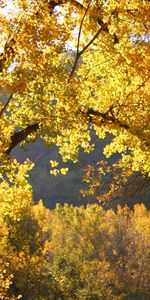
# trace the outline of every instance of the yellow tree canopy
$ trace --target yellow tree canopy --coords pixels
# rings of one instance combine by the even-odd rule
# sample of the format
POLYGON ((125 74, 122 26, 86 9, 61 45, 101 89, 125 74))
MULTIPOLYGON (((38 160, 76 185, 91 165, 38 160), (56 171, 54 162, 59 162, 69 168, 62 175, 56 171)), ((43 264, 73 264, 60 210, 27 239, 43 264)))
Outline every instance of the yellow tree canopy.
POLYGON ((149 44, 150 38, 148 29, 150 5, 149 1, 140 0, 89 0, 58 0, 54 1, 46 0, 14 0, 10 1, 2 1, 0 12, 0 89, 3 96, 10 95, 4 103, 0 102, 0 152, 1 160, 4 161, 16 145, 41 137, 48 145, 56 143, 64 160, 73 159, 75 162, 78 158, 78 151, 80 146, 87 152, 92 150, 90 131, 94 129, 99 138, 104 138, 107 132, 113 134, 112 142, 106 146, 104 152, 107 157, 116 152, 121 153, 122 159, 120 163, 122 168, 126 168, 131 171, 139 171, 146 175, 150 176, 150 107, 149 90, 150 72, 149 63, 150 59, 149 50, 149 44))

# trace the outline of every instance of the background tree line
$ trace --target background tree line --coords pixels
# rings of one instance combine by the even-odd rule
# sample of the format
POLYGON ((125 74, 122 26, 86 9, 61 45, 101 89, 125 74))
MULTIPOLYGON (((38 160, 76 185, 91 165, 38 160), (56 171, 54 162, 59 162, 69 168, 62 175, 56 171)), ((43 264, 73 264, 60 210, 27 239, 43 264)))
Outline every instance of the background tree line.
POLYGON ((28 190, 28 198, 22 201, 25 196, 24 189, 20 190, 16 188, 13 195, 0 195, 2 208, 0 215, 0 268, 1 272, 0 283, 0 296, 2 300, 7 299, 19 299, 18 296, 23 299, 29 300, 33 299, 37 300, 76 299, 96 299, 120 299, 147 300, 149 296, 149 279, 150 230, 149 232, 150 220, 149 213, 144 205, 135 205, 133 211, 126 207, 122 208, 118 206, 117 211, 109 210, 105 210, 96 204, 91 204, 86 207, 74 207, 66 204, 63 208, 59 203, 54 210, 50 210, 44 207, 41 200, 37 205, 33 205, 31 192, 28 190))

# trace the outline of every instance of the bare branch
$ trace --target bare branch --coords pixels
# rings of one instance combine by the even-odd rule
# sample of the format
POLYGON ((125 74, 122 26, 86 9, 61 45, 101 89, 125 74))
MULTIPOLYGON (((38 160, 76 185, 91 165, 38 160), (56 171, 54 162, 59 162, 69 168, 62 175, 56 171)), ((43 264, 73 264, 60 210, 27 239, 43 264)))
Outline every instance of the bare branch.
POLYGON ((0 119, 3 113, 6 109, 8 106, 11 99, 13 95, 14 94, 11 94, 8 99, 4 106, 3 107, 0 112, 0 119))
MULTIPOLYGON (((50 8, 52 11, 54 10, 56 6, 64 4, 64 1, 62 0, 56 0, 58 1, 52 0, 51 2, 50 0, 48 4, 50 8)), ((79 2, 75 0, 71 0, 70 2, 71 4, 79 9, 85 9, 85 7, 79 2)))
POLYGON ((82 28, 84 21, 85 18, 89 8, 92 0, 90 0, 88 4, 82 19, 81 22, 79 30, 78 38, 77 47, 77 55, 79 52, 80 40, 82 28))
POLYGON ((15 53, 13 47, 14 46, 16 42, 13 37, 11 37, 9 36, 7 41, 6 41, 4 49, 2 54, 0 54, 0 73, 2 73, 4 68, 5 68, 6 64, 8 61, 12 61, 15 55, 15 53))
POLYGON ((7 148, 6 155, 9 155, 13 148, 14 148, 23 141, 32 133, 37 132, 39 129, 39 125, 38 123, 34 123, 36 124, 29 125, 24 129, 20 131, 14 133, 11 138, 11 142, 8 149, 7 148))
POLYGON ((95 116, 101 119, 103 121, 100 121, 99 125, 103 124, 101 123, 108 124, 113 124, 120 127, 121 128, 123 128, 141 140, 145 146, 149 147, 150 145, 145 139, 146 138, 143 138, 142 134, 140 135, 136 133, 138 132, 134 132, 134 129, 127 124, 121 122, 118 118, 114 116, 113 109, 113 107, 110 107, 108 111, 106 113, 102 113, 98 111, 96 111, 92 108, 89 108, 86 114, 89 118, 89 121, 94 124, 93 116, 95 116))
MULTIPOLYGON (((84 20, 85 17, 88 11, 91 1, 90 1, 85 12, 81 21, 78 37, 77 48, 76 56, 72 70, 69 77, 70 78, 72 77, 76 69, 78 62, 80 58, 84 53, 98 37, 101 32, 104 31, 108 33, 109 33, 109 31, 108 27, 109 21, 108 23, 104 23, 101 19, 97 19, 97 24, 101 26, 97 32, 93 37, 81 51, 79 53, 79 48, 81 32, 84 20)), ((119 43, 119 40, 116 34, 114 34, 114 44, 119 43)), ((111 15, 112 17, 112 15, 117 12, 115 10, 111 15)))
POLYGON ((137 92, 141 87, 145 86, 145 85, 148 81, 150 78, 150 76, 149 76, 139 85, 138 85, 135 91, 131 91, 126 97, 127 98, 131 97, 130 96, 135 94, 135 92, 137 92))
POLYGON ((77 53, 76 57, 72 70, 70 74, 70 77, 72 77, 76 68, 78 62, 80 57, 84 54, 84 53, 91 45, 95 40, 96 39, 97 39, 99 35, 107 26, 107 24, 103 24, 103 25, 97 32, 94 36, 84 48, 78 53, 77 53))
POLYGON ((105 123, 105 120, 108 124, 108 122, 111 123, 118 125, 123 128, 125 129, 129 129, 129 126, 126 124, 121 123, 121 121, 116 118, 115 117, 112 112, 112 107, 110 107, 110 108, 106 113, 102 113, 94 110, 91 108, 88 109, 87 114, 90 118, 90 121, 94 121, 92 120, 92 116, 96 116, 102 118, 105 123))
POLYGON ((76 55, 74 63, 72 70, 70 74, 70 77, 72 77, 76 68, 78 61, 81 55, 80 54, 79 50, 80 44, 80 40, 81 36, 82 28, 84 21, 85 18, 90 6, 92 0, 90 0, 87 6, 87 8, 86 8, 80 24, 78 37, 77 44, 77 48, 76 55))

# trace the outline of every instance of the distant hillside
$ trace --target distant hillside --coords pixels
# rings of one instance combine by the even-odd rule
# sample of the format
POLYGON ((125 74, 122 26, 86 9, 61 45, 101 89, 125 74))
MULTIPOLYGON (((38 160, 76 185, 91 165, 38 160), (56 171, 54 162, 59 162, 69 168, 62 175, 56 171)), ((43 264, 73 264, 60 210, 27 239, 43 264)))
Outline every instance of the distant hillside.
MULTIPOLYGON (((80 192, 81 188, 86 185, 82 181, 82 177, 84 173, 84 168, 87 164, 91 164, 95 165, 98 161, 104 159, 103 150, 104 147, 110 138, 110 137, 104 140, 98 140, 93 133, 93 140, 96 145, 95 150, 89 154, 83 153, 83 151, 80 152, 79 162, 75 164, 68 162, 67 165, 70 169, 67 175, 62 175, 54 176, 50 174, 50 167, 49 160, 58 160, 63 167, 64 164, 60 156, 58 150, 54 145, 49 148, 45 148, 41 140, 36 141, 35 143, 31 143, 27 145, 27 150, 25 151, 19 147, 18 147, 13 150, 11 155, 16 157, 21 163, 28 157, 35 163, 35 167, 30 173, 30 177, 29 179, 31 183, 33 188, 34 198, 35 204, 39 199, 43 199, 45 205, 50 208, 54 208, 57 203, 70 203, 76 206, 84 205, 95 202, 95 198, 83 198, 80 192)), ((127 204, 131 206, 138 202, 144 202, 148 208, 148 196, 139 196, 135 195, 132 199, 122 199, 121 203, 122 205, 127 204)), ((119 157, 119 155, 115 155, 109 159, 110 163, 115 162, 119 157)), ((110 206, 116 207, 117 204, 120 203, 120 199, 115 199, 112 205, 110 202, 110 206)))
POLYGON ((62 175, 54 176, 50 174, 50 160, 59 160, 60 164, 64 166, 61 157, 58 152, 58 150, 54 145, 49 148, 45 148, 41 140, 38 140, 37 142, 27 145, 27 150, 25 151, 18 147, 12 151, 11 155, 16 157, 21 163, 28 157, 35 163, 35 167, 30 173, 30 181, 33 187, 34 197, 34 201, 37 202, 41 197, 47 207, 53 208, 57 202, 62 203, 71 203, 78 206, 84 204, 89 203, 88 199, 83 198, 80 192, 80 189, 83 188, 82 178, 84 171, 85 166, 90 163, 94 164, 98 161, 98 156, 101 160, 103 157, 103 152, 102 154, 104 144, 106 144, 106 141, 100 142, 95 151, 89 154, 86 154, 82 152, 80 154, 80 158, 79 162, 75 164, 70 161, 65 166, 69 167, 69 171, 66 175, 62 175))

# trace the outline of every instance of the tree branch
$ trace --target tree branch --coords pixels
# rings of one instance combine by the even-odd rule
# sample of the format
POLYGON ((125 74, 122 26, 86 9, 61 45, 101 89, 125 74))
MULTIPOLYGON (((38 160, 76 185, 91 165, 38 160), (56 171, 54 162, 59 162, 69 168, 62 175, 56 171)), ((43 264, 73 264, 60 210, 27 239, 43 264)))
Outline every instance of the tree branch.
POLYGON ((85 18, 90 6, 92 0, 90 0, 88 4, 86 10, 85 8, 85 12, 81 21, 79 31, 78 37, 77 48, 77 55, 79 52, 80 40, 82 28, 84 21, 85 18))
POLYGON ((77 53, 76 57, 72 70, 70 74, 70 77, 72 77, 74 73, 78 62, 80 58, 84 53, 90 46, 94 41, 94 40, 98 38, 99 34, 107 27, 107 24, 103 24, 103 25, 97 32, 94 36, 84 48, 78 53, 77 53))
POLYGON ((14 94, 11 94, 8 99, 6 103, 4 105, 0 112, 0 119, 2 115, 5 110, 8 106, 11 99, 13 95, 14 94))
POLYGON ((105 122, 114 124, 119 125, 119 127, 123 128, 128 130, 130 127, 126 124, 123 123, 114 116, 112 111, 113 107, 109 107, 111 108, 105 113, 102 113, 94 110, 91 108, 89 108, 87 112, 87 116, 90 118, 90 122, 93 122, 93 118, 91 117, 95 116, 99 117, 105 122))
MULTIPOLYGON (((98 25, 100 25, 101 26, 97 32, 93 37, 81 51, 79 53, 79 48, 81 32, 84 20, 87 13, 89 9, 90 3, 91 5, 91 0, 90 0, 86 9, 85 8, 85 12, 81 21, 79 30, 77 46, 76 56, 73 67, 72 68, 69 78, 71 78, 73 75, 76 69, 78 62, 80 58, 84 53, 90 46, 98 37, 101 32, 104 31, 108 33, 109 33, 108 25, 109 21, 108 23, 104 23, 102 19, 98 18, 97 21, 98 25)), ((116 34, 113 35, 114 39, 114 44, 119 43, 119 40, 116 34)), ((115 12, 116 14, 116 10, 114 10, 111 15, 112 16, 115 12)))
MULTIPOLYGON (((64 1, 65 0, 61 0, 53 1, 53 0, 48 3, 48 4, 51 9, 54 10, 55 7, 59 5, 65 4, 64 1)), ((75 0, 70 0, 69 2, 74 6, 80 9, 85 9, 85 7, 79 2, 75 0)))
POLYGON ((13 148, 14 148, 28 137, 28 135, 35 132, 39 130, 39 125, 38 123, 34 123, 36 124, 29 125, 24 129, 20 131, 14 133, 11 138, 11 142, 8 149, 7 148, 6 155, 9 155, 13 148))
POLYGON ((84 13, 80 24, 77 43, 77 48, 76 55, 73 67, 72 66, 72 70, 70 74, 70 79, 73 75, 75 70, 79 59, 81 55, 79 51, 80 44, 80 40, 82 29, 82 25, 83 27, 84 20, 89 9, 91 2, 91 0, 89 1, 84 13))
POLYGON ((2 73, 7 61, 10 61, 10 57, 12 59, 14 57, 15 53, 13 47, 13 46, 15 43, 15 42, 14 38, 11 38, 11 40, 9 36, 8 39, 6 43, 2 54, 0 54, 0 73, 2 73))
POLYGON ((119 126, 121 128, 123 128, 128 131, 133 135, 137 137, 141 141, 143 142, 145 146, 149 147, 150 145, 143 137, 135 132, 134 131, 128 124, 123 123, 118 119, 114 116, 113 111, 113 107, 109 107, 111 108, 105 113, 102 113, 98 111, 96 111, 92 108, 89 108, 86 114, 89 118, 89 121, 94 124, 93 116, 95 116, 101 119, 103 121, 100 121, 99 125, 103 124, 101 123, 108 124, 113 124, 119 126))

